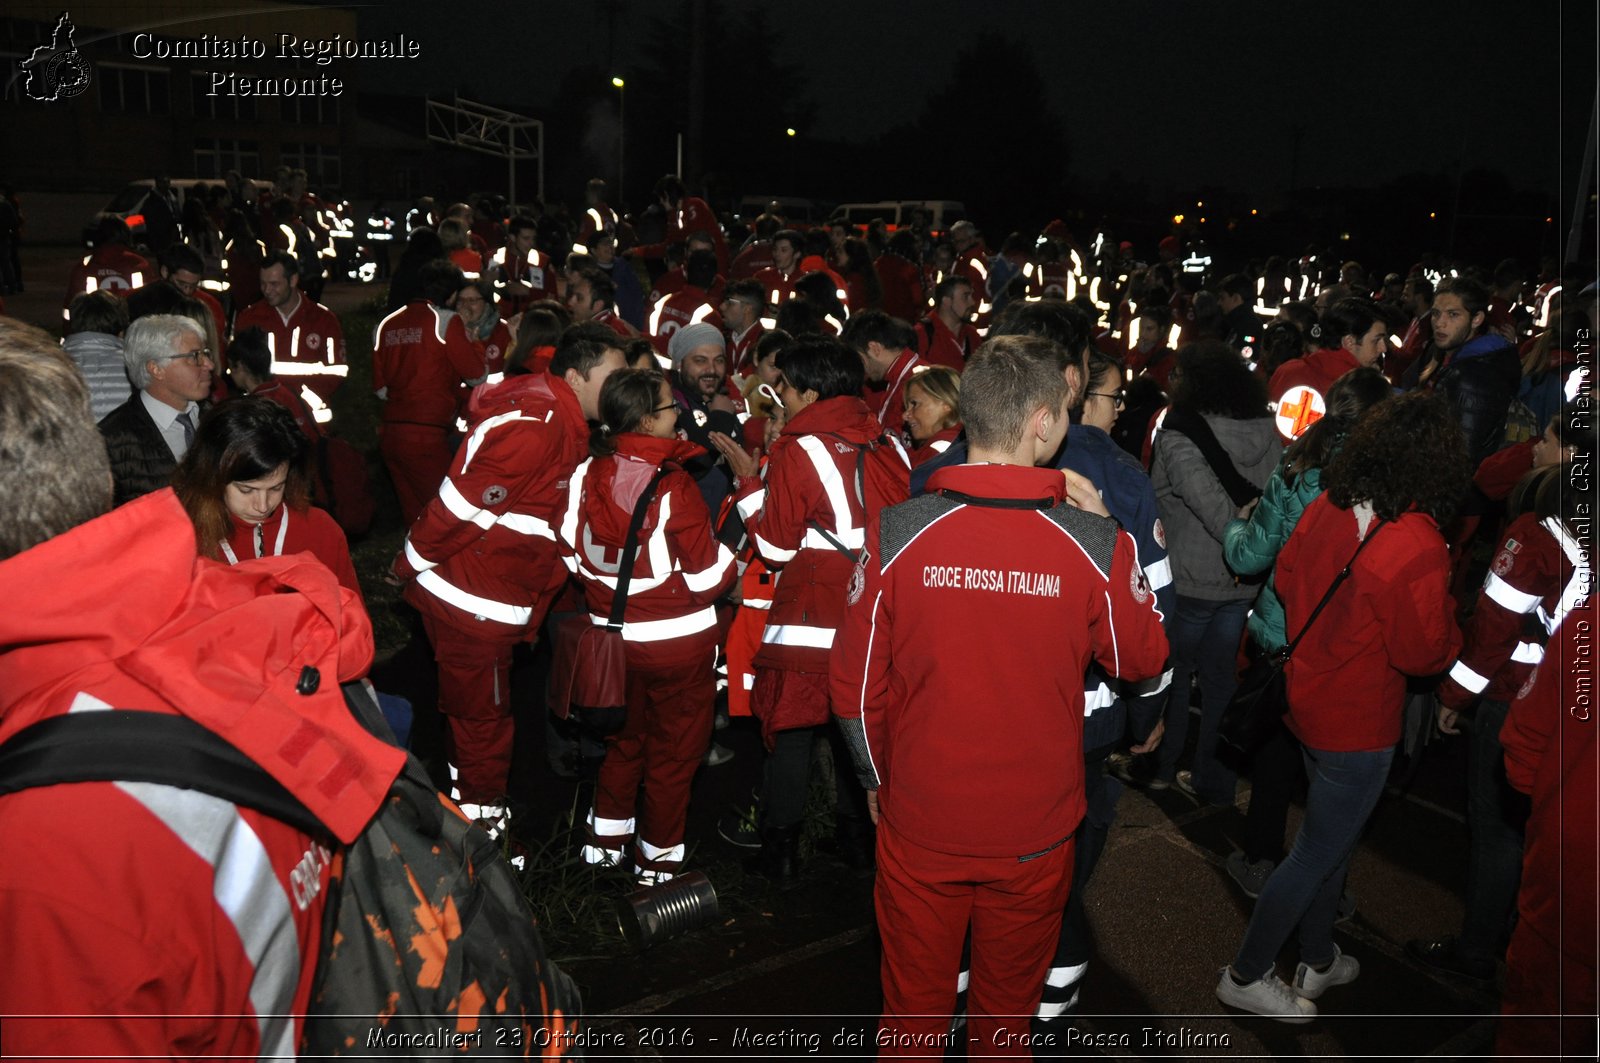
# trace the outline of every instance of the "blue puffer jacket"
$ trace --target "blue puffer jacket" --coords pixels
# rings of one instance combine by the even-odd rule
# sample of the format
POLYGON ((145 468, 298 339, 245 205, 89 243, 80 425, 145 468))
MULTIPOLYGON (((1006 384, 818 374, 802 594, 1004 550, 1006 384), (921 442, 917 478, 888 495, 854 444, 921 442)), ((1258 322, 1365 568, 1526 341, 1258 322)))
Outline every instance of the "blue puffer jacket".
MULTIPOLYGON (((1287 462, 1281 462, 1271 475, 1261 499, 1248 520, 1234 519, 1226 529, 1223 543, 1225 559, 1230 569, 1242 575, 1256 574, 1270 570, 1305 510, 1323 491, 1319 469, 1311 469, 1291 478, 1287 472, 1287 462)), ((1270 651, 1287 645, 1283 607, 1270 575, 1256 600, 1248 625, 1249 634, 1258 647, 1270 651)))

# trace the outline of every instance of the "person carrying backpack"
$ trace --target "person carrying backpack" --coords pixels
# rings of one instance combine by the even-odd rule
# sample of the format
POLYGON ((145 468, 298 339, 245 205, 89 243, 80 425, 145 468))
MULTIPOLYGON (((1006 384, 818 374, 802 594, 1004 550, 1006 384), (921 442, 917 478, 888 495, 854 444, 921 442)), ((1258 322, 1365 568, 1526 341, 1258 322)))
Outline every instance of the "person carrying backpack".
MULTIPOLYGON (((788 420, 770 451, 765 481, 759 478, 757 460, 729 437, 717 433, 711 438, 737 478, 738 507, 760 558, 780 573, 755 664, 756 677, 751 699, 769 753, 762 790, 762 848, 756 869, 785 888, 798 880, 798 845, 815 737, 831 718, 828 685, 829 656, 844 613, 849 585, 866 548, 865 531, 869 516, 908 497, 909 463, 899 443, 888 437, 861 398, 865 372, 860 357, 835 339, 805 339, 777 355, 778 391, 788 420)), ((839 771, 837 828, 846 858, 862 867, 871 866, 872 835, 863 792, 849 771, 839 771)))
MULTIPOLYGON (((318 562, 303 555, 263 558, 235 567, 197 557, 194 526, 169 488, 111 512, 110 480, 81 379, 43 332, 0 321, 0 443, 12 458, 0 466, 0 585, 11 607, 0 622, 0 744, 53 717, 94 714, 115 727, 114 708, 190 718, 226 738, 313 812, 342 843, 354 839, 378 810, 406 755, 369 734, 345 709, 339 683, 365 674, 373 655, 373 631, 358 598, 318 562)), ((27 789, 0 797, 0 834, 26 858, 0 861, 0 933, 9 957, 0 968, 0 1005, 7 1053, 111 1057, 294 1056, 318 961, 332 844, 249 808, 173 785, 94 781, 27 789)))

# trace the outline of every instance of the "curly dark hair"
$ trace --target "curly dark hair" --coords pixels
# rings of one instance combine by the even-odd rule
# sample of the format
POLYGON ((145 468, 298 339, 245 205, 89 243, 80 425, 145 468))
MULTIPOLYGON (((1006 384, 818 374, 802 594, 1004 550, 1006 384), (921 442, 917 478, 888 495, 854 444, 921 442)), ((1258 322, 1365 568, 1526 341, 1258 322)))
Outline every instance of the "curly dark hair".
POLYGON ((1240 420, 1246 420, 1270 416, 1264 385, 1234 349, 1222 341, 1209 340, 1191 344, 1178 351, 1173 383, 1171 404, 1174 409, 1186 409, 1198 414, 1208 414, 1240 420))
POLYGON ((1367 501, 1382 520, 1393 520, 1413 508, 1426 512, 1441 525, 1447 524, 1469 488, 1472 470, 1453 406, 1443 397, 1430 393, 1415 392, 1378 404, 1350 431, 1343 447, 1326 468, 1323 478, 1331 501, 1343 509, 1367 501))

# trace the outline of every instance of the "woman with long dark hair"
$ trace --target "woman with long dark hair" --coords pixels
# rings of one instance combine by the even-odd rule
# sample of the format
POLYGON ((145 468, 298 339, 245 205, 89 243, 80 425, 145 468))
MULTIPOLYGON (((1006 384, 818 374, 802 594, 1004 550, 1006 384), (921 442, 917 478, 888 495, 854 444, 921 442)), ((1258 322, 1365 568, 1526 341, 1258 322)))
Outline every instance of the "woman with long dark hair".
MULTIPOLYGON (((1239 518, 1229 523, 1224 540, 1224 557, 1230 569, 1243 576, 1269 572, 1308 505, 1323 493, 1322 474, 1360 419, 1394 394, 1389 382, 1376 368, 1364 367, 1349 371, 1334 384, 1327 395, 1327 413, 1285 451, 1258 504, 1241 510, 1239 518)), ((1226 869, 1248 896, 1255 897, 1282 856, 1288 808, 1297 781, 1303 777, 1297 749, 1288 733, 1280 728, 1252 757, 1252 786, 1242 850, 1229 855, 1226 869)), ((1290 638, 1284 629, 1283 608, 1270 574, 1255 603, 1247 624, 1253 651, 1264 655, 1286 646, 1290 638)))
POLYGON ((629 859, 642 885, 667 881, 682 867, 690 783, 712 736, 718 632, 715 605, 735 576, 733 554, 715 538, 699 488, 680 464, 703 453, 701 447, 677 438, 678 411, 668 380, 659 370, 625 369, 607 376, 599 398, 601 422, 591 435, 591 457, 575 470, 559 531, 565 561, 581 583, 590 617, 598 624, 609 618, 618 584, 620 557, 636 504, 659 475, 640 530, 622 626, 627 662, 626 720, 620 732, 607 737, 583 854, 588 863, 618 865, 629 859))
POLYGON ((1170 628, 1173 674, 1165 715, 1165 736, 1157 752, 1155 776, 1147 785, 1158 790, 1173 784, 1197 799, 1219 806, 1233 805, 1237 778, 1234 769, 1216 759, 1217 724, 1236 687, 1235 656, 1256 584, 1240 581, 1224 562, 1221 541, 1240 508, 1260 496, 1282 452, 1261 384, 1237 353, 1225 343, 1214 341, 1190 345, 1179 352, 1173 376, 1172 401, 1154 445, 1150 472, 1168 548, 1176 594, 1176 612, 1170 628), (1188 730, 1190 681, 1197 674, 1201 698, 1200 730, 1191 771, 1176 770, 1188 730))
POLYGON ((1285 609, 1285 630, 1299 633, 1324 600, 1312 636, 1301 641, 1287 666, 1288 727, 1301 743, 1309 782, 1303 822, 1288 856, 1265 881, 1237 955, 1221 972, 1215 994, 1227 1005, 1290 1022, 1307 1022, 1318 1013, 1314 998, 1359 976, 1360 964, 1334 944, 1332 932, 1350 856, 1385 784, 1401 734, 1407 677, 1437 674, 1455 660, 1463 643, 1449 591, 1450 563, 1440 524, 1449 520, 1470 479, 1466 447, 1451 406, 1437 396, 1415 393, 1382 404, 1353 429, 1323 475, 1328 491, 1308 507, 1278 559, 1274 580, 1285 609), (1275 974, 1275 960, 1291 935, 1298 934, 1300 960, 1290 987, 1275 974))
POLYGON ((341 584, 360 595, 360 588, 343 531, 329 514, 311 504, 312 479, 308 469, 309 442, 288 410, 263 398, 240 398, 216 406, 203 417, 188 451, 173 474, 172 485, 194 524, 200 555, 234 564, 246 559, 309 552, 333 571, 341 584))

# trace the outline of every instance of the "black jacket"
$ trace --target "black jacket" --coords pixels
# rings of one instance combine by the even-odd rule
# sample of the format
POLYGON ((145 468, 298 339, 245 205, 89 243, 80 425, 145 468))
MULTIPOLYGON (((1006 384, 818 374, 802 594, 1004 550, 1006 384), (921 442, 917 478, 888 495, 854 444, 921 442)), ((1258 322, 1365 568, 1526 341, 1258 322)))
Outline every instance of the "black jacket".
POLYGON ((1498 334, 1487 334, 1470 341, 1456 352, 1449 362, 1434 377, 1432 388, 1455 404, 1459 424, 1466 441, 1469 459, 1474 469, 1504 444, 1507 412, 1520 384, 1521 368, 1515 347, 1498 334))
POLYGON ((160 431, 144 406, 141 391, 135 390, 129 399, 106 415, 98 424, 106 445, 114 481, 114 505, 120 505, 166 486, 177 463, 160 431))

